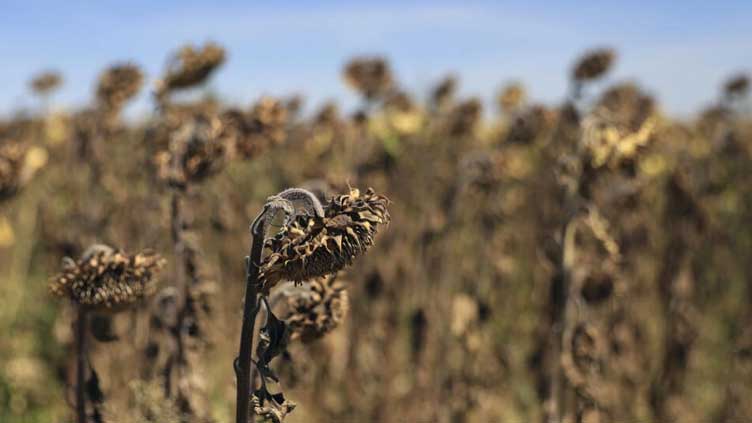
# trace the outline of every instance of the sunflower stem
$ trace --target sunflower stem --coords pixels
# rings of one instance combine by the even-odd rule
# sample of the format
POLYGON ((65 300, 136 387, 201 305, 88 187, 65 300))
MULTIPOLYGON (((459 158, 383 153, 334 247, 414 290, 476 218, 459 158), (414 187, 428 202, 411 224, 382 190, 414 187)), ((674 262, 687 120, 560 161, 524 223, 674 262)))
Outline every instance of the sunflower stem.
POLYGON ((87 354, 86 330, 88 317, 87 312, 84 307, 80 306, 77 309, 77 316, 75 324, 76 348, 76 372, 75 391, 77 423, 87 423, 86 408, 85 386, 86 382, 87 354))
POLYGON ((239 354, 235 368, 237 381, 236 418, 237 423, 248 423, 252 378, 252 348, 254 327, 257 313, 260 307, 257 306, 259 265, 263 248, 263 233, 259 233, 254 223, 251 231, 252 243, 250 255, 246 263, 246 287, 243 318, 240 341, 239 354))

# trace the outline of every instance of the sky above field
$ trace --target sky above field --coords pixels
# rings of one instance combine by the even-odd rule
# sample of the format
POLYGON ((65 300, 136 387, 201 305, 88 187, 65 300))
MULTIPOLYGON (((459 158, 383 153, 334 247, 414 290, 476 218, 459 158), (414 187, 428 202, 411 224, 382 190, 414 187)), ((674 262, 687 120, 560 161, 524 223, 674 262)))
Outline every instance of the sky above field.
MULTIPOLYGON (((346 107, 355 105, 358 99, 341 83, 340 68, 353 55, 376 54, 387 56, 403 85, 420 96, 447 72, 460 76, 463 95, 478 95, 489 101, 503 82, 516 79, 525 83, 533 99, 546 102, 561 101, 566 90, 568 70, 579 53, 591 47, 612 46, 619 52, 619 61, 607 81, 636 80, 659 98, 665 110, 674 115, 689 116, 716 97, 720 83, 731 73, 752 70, 752 1, 654 1, 640 5, 633 1, 489 2, 414 2, 396 1, 360 2, 279 1, 257 6, 248 1, 198 2, 184 0, 74 1, 30 1, 1 0, 0 9, 0 82, 0 114, 36 106, 26 86, 31 74, 49 68, 61 71, 66 85, 53 97, 52 105, 81 106, 90 98, 96 75, 108 64, 130 60, 144 67, 152 87, 172 50, 186 42, 201 43, 211 39, 226 47, 230 58, 208 87, 233 103, 246 104, 263 95, 304 94, 312 107, 331 97, 346 107)), ((131 116, 147 113, 151 106, 146 91, 128 110, 131 116)))

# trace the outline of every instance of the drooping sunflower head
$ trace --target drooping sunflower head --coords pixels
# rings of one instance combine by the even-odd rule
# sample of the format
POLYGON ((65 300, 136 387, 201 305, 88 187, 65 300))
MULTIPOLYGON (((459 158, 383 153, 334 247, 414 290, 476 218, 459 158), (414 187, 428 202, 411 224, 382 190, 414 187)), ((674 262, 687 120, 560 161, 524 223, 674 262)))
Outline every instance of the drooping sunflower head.
POLYGON ((296 287, 291 285, 284 287, 287 289, 276 291, 284 296, 285 306, 285 312, 279 316, 288 326, 290 330, 290 342, 299 339, 304 343, 319 339, 339 326, 346 315, 349 307, 349 299, 345 283, 335 275, 314 279, 304 286, 296 287))
POLYGON ((600 48, 585 52, 579 59, 572 70, 571 76, 573 80, 581 82, 595 80, 606 74, 610 69, 616 58, 616 53, 613 49, 607 48, 600 48))
POLYGON ((132 255, 105 245, 97 244, 88 248, 78 260, 68 258, 64 259, 62 272, 52 278, 49 288, 52 294, 70 299, 79 306, 102 312, 117 312, 134 305, 151 295, 155 291, 156 285, 155 275, 165 266, 165 260, 154 252, 146 251, 132 255))
POLYGON ((383 97, 392 88, 394 83, 392 73, 388 63, 385 58, 377 57, 360 57, 354 59, 347 63, 343 71, 343 78, 347 84, 366 98, 370 100, 383 97))
POLYGON ((219 45, 212 42, 208 42, 202 47, 187 45, 181 48, 173 57, 165 75, 157 84, 156 92, 159 97, 172 91, 188 88, 198 85, 206 81, 211 74, 224 63, 226 56, 225 50, 219 45))
POLYGON ((96 91, 97 102, 108 111, 115 113, 119 112, 125 104, 139 92, 144 78, 143 74, 139 67, 130 63, 112 65, 100 75, 96 91))
POLYGON ((386 197, 377 194, 370 188, 363 194, 354 188, 350 193, 333 198, 325 207, 324 217, 306 214, 297 216, 277 233, 265 241, 265 246, 268 253, 262 260, 259 277, 263 291, 267 292, 281 280, 300 282, 333 274, 352 264, 355 259, 363 254, 373 245, 375 236, 379 226, 387 224, 390 218, 387 208, 389 201, 386 197))

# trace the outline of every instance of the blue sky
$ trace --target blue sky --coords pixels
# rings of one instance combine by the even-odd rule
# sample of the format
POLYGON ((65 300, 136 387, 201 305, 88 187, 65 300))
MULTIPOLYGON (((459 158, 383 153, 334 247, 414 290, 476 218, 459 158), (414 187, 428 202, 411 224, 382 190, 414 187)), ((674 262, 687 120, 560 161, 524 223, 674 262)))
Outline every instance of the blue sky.
MULTIPOLYGON (((169 53, 184 43, 214 40, 228 48, 229 60, 212 81, 209 87, 233 103, 246 104, 264 94, 283 95, 302 92, 312 106, 332 97, 347 107, 356 103, 356 97, 342 84, 338 73, 346 59, 357 54, 387 55, 403 85, 419 94, 425 93, 434 82, 451 71, 460 77, 463 95, 478 95, 488 100, 504 81, 521 80, 535 100, 551 102, 561 99, 566 89, 566 74, 576 56, 586 48, 611 45, 619 51, 619 62, 608 80, 636 80, 660 98, 665 110, 675 115, 690 115, 716 96, 720 82, 733 72, 752 71, 752 1, 656 1, 639 4, 635 1, 497 2, 400 2, 396 1, 362 2, 278 1, 255 5, 249 1, 204 2, 165 0, 67 2, 0 0, 0 82, 0 114, 35 105, 26 88, 31 73, 52 67, 64 73, 65 85, 53 98, 53 104, 80 106, 88 102, 97 73, 112 62, 132 61, 144 67, 151 85, 163 68, 169 53)), ((149 110, 148 95, 144 94, 129 109, 134 116, 149 110)))

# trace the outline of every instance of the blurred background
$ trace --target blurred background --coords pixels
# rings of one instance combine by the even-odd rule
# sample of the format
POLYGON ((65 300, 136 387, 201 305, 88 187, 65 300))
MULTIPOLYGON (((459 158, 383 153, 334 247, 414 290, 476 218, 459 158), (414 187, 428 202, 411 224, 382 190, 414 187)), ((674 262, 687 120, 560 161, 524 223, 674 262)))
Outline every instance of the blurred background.
POLYGON ((752 231, 752 159, 750 2, 653 2, 648 7, 626 2, 427 2, 329 3, 303 1, 253 7, 244 2, 24 2, 8 0, 1 6, 0 177, 0 422, 73 422, 76 303, 51 296, 47 287, 68 257, 79 260, 91 244, 103 243, 132 254, 151 249, 166 259, 153 296, 117 313, 94 313, 89 324, 89 420, 93 422, 231 422, 235 415, 234 367, 240 329, 249 225, 270 195, 292 186, 306 187, 328 204, 334 196, 371 188, 390 199, 391 224, 378 228, 375 245, 342 274, 304 286, 305 296, 282 286, 270 295, 281 318, 306 324, 314 335, 292 340, 273 364, 285 402, 275 399, 261 418, 300 422, 653 422, 752 421, 752 231))

